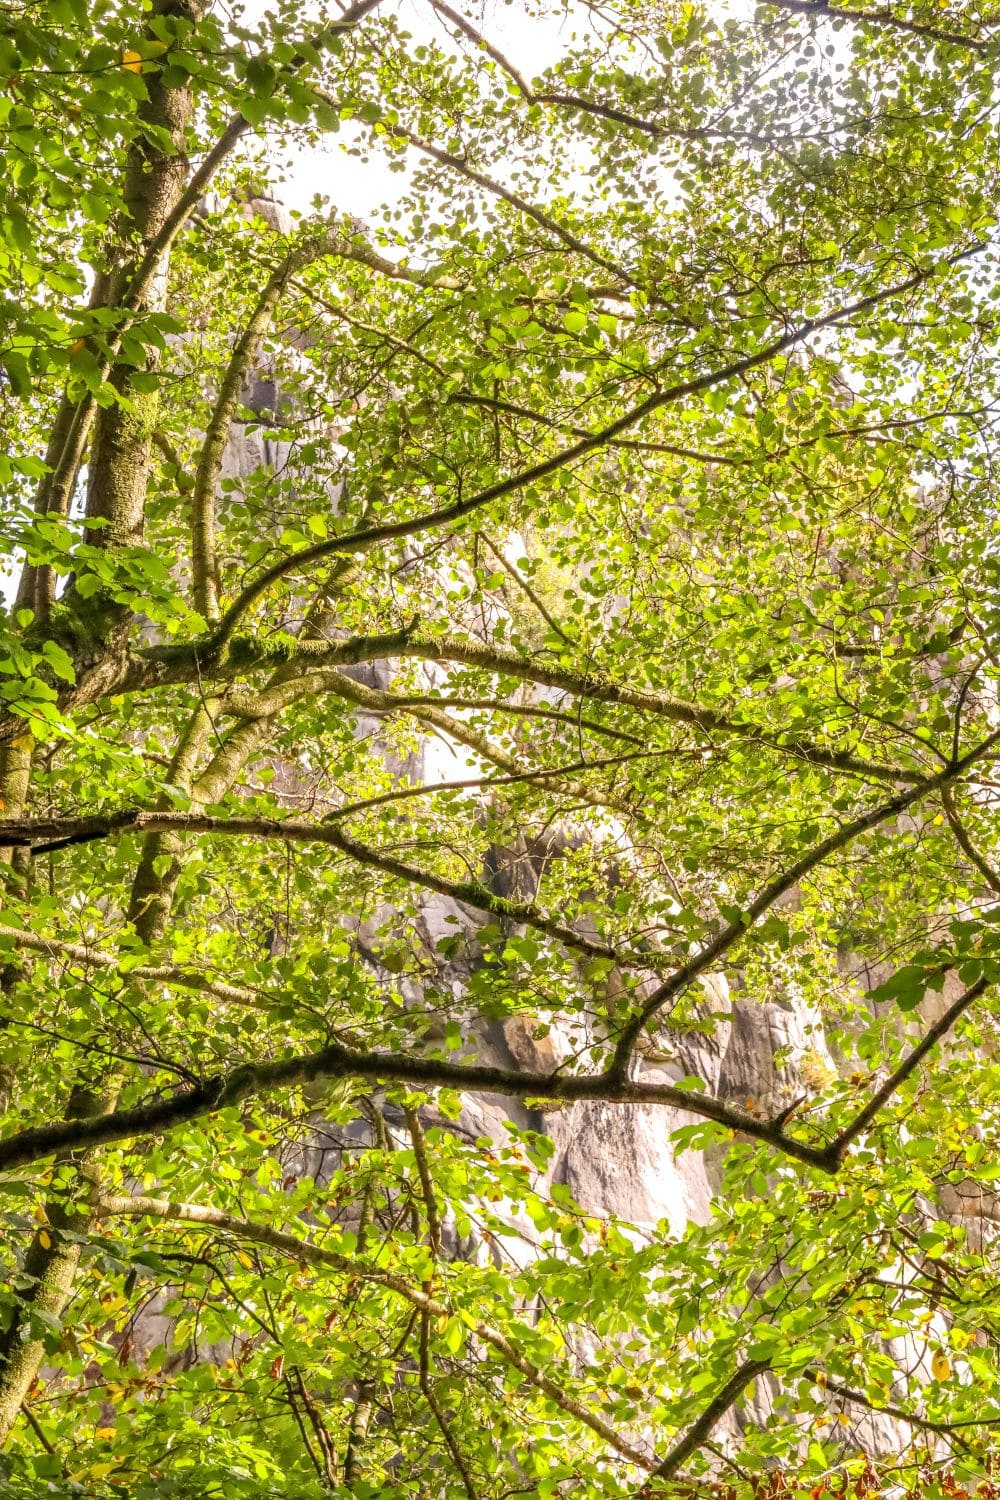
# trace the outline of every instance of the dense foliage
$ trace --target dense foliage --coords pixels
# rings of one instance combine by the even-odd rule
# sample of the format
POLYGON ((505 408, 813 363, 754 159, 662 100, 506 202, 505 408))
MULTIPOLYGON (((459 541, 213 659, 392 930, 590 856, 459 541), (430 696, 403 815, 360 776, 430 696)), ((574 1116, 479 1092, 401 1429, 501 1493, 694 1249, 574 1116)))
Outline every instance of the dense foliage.
POLYGON ((6 0, 0 7, 0 521, 10 577, 0 645, 0 1111, 0 1487, 13 1496, 671 1497, 990 1496, 1000 1469, 1000 1199, 1000 905, 997 480, 997 29, 989 0, 768 0, 753 13, 696 0, 523 1, 509 58, 476 6, 359 0, 349 9, 280 0, 254 25, 210 0, 6 0), (552 1181, 550 1138, 597 1109, 626 1172, 628 1118, 706 1160, 719 1192, 692 1222, 624 1223, 552 1181), (327 203, 282 217, 264 185, 278 160, 321 139, 400 169, 398 197, 368 224, 327 203), (809 1019, 814 1045, 777 1059, 757 1096, 715 1093, 709 1072, 741 1015, 777 1000, 809 1019), (558 33, 558 61, 536 77, 531 54, 558 33))

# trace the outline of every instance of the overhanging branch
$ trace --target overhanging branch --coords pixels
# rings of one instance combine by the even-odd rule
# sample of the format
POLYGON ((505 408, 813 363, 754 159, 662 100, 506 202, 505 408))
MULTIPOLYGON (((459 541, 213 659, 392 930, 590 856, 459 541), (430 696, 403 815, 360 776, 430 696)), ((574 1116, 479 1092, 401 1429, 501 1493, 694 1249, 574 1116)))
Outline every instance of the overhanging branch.
POLYGON ((256 1064, 246 1064, 165 1099, 160 1098, 85 1121, 59 1122, 27 1129, 0 1140, 0 1171, 12 1171, 62 1150, 136 1139, 159 1133, 242 1102, 318 1081, 349 1078, 370 1083, 400 1082, 420 1088, 442 1088, 519 1098, 565 1101, 597 1101, 626 1105, 660 1105, 711 1120, 733 1131, 764 1142, 807 1165, 828 1172, 834 1169, 827 1151, 796 1140, 770 1122, 708 1094, 683 1090, 667 1084, 617 1079, 607 1072, 589 1076, 565 1076, 558 1073, 532 1073, 483 1065, 453 1063, 412 1054, 361 1052, 333 1043, 315 1052, 256 1064))
MULTIPOLYGON (((511 650, 465 637, 425 634, 415 625, 390 633, 335 642, 311 641, 288 647, 241 636, 230 641, 224 650, 216 650, 211 643, 155 646, 140 651, 129 667, 122 690, 133 691, 194 680, 213 682, 230 680, 253 668, 294 662, 303 672, 393 658, 455 663, 559 691, 581 700, 618 705, 698 729, 704 733, 732 736, 825 768, 876 781, 918 782, 923 779, 913 770, 876 761, 776 728, 768 728, 713 707, 617 682, 599 668, 580 673, 552 661, 524 657, 511 650)), ((351 694, 351 684, 339 690, 331 680, 325 687, 351 694)))

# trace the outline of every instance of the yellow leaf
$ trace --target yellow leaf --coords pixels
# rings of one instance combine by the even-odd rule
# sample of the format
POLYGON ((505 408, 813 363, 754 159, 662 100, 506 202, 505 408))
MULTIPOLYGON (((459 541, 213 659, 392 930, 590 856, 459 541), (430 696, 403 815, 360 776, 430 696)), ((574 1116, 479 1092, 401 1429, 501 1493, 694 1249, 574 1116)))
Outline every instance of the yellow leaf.
POLYGON ((126 50, 122 55, 122 67, 134 73, 141 73, 142 69, 142 59, 140 54, 132 50, 126 50))
POLYGON ((951 1364, 946 1354, 940 1350, 936 1350, 932 1357, 931 1367, 934 1378, 939 1381, 944 1381, 949 1379, 951 1375, 951 1364))
POLYGON ((47 1250, 51 1247, 52 1242, 51 1235, 44 1229, 39 1231, 38 1239, 42 1249, 47 1250))
POLYGON ((95 1437, 99 1440, 109 1440, 114 1438, 117 1430, 113 1427, 98 1427, 95 1432, 95 1437))
POLYGON ((240 1264, 245 1268, 249 1270, 253 1270, 253 1262, 250 1256, 245 1251, 235 1251, 235 1257, 240 1264))

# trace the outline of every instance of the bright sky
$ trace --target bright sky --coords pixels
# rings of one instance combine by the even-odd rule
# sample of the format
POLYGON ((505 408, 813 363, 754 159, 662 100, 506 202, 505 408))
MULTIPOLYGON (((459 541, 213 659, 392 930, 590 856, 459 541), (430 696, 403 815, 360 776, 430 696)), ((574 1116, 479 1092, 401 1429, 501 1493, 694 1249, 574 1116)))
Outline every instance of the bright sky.
MULTIPOLYGON (((330 135, 317 147, 294 151, 286 180, 277 193, 290 208, 305 210, 316 193, 326 194, 334 207, 370 220, 383 204, 397 202, 406 185, 406 173, 391 172, 377 154, 365 163, 347 153, 353 136, 347 126, 337 135, 330 135)), ((542 18, 528 15, 520 1, 481 0, 465 9, 458 0, 455 9, 461 8, 480 29, 529 79, 554 63, 570 44, 571 33, 577 29, 572 13, 542 18)), ((415 45, 433 39, 457 53, 460 49, 447 22, 436 16, 428 0, 391 0, 402 28, 413 35, 415 45)), ((243 21, 249 25, 272 9, 272 0, 246 0, 243 21)))

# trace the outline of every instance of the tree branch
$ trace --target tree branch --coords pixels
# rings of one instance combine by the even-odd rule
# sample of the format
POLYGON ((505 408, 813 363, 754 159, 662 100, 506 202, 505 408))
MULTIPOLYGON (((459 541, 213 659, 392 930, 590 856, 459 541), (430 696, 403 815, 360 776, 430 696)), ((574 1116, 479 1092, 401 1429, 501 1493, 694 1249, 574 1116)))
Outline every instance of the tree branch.
MULTIPOLYGON (((308 1264, 330 1269, 342 1275, 383 1286, 422 1312, 434 1317, 451 1317, 451 1309, 427 1291, 415 1288, 406 1278, 359 1256, 344 1255, 258 1223, 239 1219, 196 1204, 137 1196, 107 1196, 98 1194, 94 1206, 97 1214, 160 1218, 178 1222, 200 1224, 264 1246, 308 1264)), ((477 1319, 471 1326, 476 1335, 559 1406, 609 1443, 620 1454, 638 1466, 648 1470, 652 1464, 647 1455, 619 1435, 611 1425, 567 1392, 565 1388, 524 1355, 511 1338, 491 1324, 477 1319)), ((568 1371, 563 1378, 568 1382, 570 1378, 568 1371)))
MULTIPOLYGON (((728 923, 684 965, 658 987, 624 1027, 615 1050, 612 1072, 623 1075, 628 1065, 635 1042, 650 1020, 673 998, 704 972, 743 937, 748 929, 784 894, 827 858, 861 835, 911 807, 923 798, 954 781, 973 764, 991 751, 1000 741, 999 729, 978 746, 934 776, 926 779, 887 802, 857 817, 814 846, 760 891, 741 912, 739 920, 728 923)), ((851 1128, 850 1139, 864 1127, 851 1128)))
POLYGON ((941 802, 956 841, 974 868, 981 874, 987 885, 995 894, 1000 894, 1000 875, 975 847, 959 815, 950 787, 945 785, 941 790, 941 802))
POLYGON ((310 261, 323 254, 322 240, 314 240, 290 251, 272 272, 228 361, 208 423, 197 466, 192 497, 192 564, 195 608, 211 624, 218 619, 215 546, 215 520, 218 484, 225 450, 241 389, 254 362, 278 304, 292 276, 310 261))
MULTIPOLYGON (((236 637, 221 654, 212 644, 150 647, 140 651, 128 668, 119 689, 132 692, 198 678, 214 682, 236 677, 243 672, 277 662, 297 663, 303 671, 398 657, 456 663, 562 691, 578 698, 628 707, 702 730, 734 736, 821 766, 876 781, 918 782, 918 773, 815 744, 800 737, 785 739, 783 730, 768 732, 757 725, 730 717, 717 709, 694 704, 667 694, 642 690, 619 684, 597 668, 582 675, 550 661, 525 658, 510 650, 463 637, 422 635, 414 626, 384 635, 360 637, 333 643, 321 640, 297 643, 292 650, 280 644, 272 648, 258 638, 236 637)), ((348 682, 343 694, 350 695, 358 685, 348 682)), ((340 692, 332 681, 326 686, 340 692)))
POLYGON ((704 1443, 720 1420, 752 1381, 770 1367, 765 1361, 746 1360, 732 1375, 684 1435, 652 1472, 637 1493, 636 1500, 652 1500, 658 1492, 656 1480, 672 1480, 681 1467, 704 1443))
POLYGON ((865 1130, 888 1100, 917 1068, 932 1049, 951 1029, 973 1002, 982 995, 989 986, 990 981, 982 977, 967 988, 933 1025, 891 1074, 849 1125, 841 1131, 828 1148, 831 1158, 837 1162, 842 1159, 849 1145, 865 1130))
POLYGON ((211 977, 207 972, 176 965, 131 965, 121 970, 118 958, 89 946, 47 936, 4 925, 0 927, 0 942, 11 941, 18 947, 41 954, 50 959, 60 958, 84 965, 121 973, 123 978, 134 978, 150 983, 164 983, 213 995, 225 1001, 242 1005, 267 1006, 266 992, 232 985, 211 977))
POLYGON ((384 700, 383 711, 388 713, 420 708, 483 710, 520 717, 543 719, 567 725, 575 731, 581 728, 599 736, 639 746, 646 742, 639 736, 585 717, 534 704, 515 704, 499 698, 382 692, 380 696, 384 700))
POLYGON ((808 1369, 802 1372, 808 1378, 820 1384, 823 1389, 849 1402, 860 1405, 871 1412, 888 1416, 921 1430, 945 1434, 970 1428, 996 1426, 1000 1425, 1000 1411, 984 1414, 980 1417, 956 1422, 938 1421, 923 1417, 891 1404, 878 1405, 871 1401, 862 1393, 827 1378, 820 1380, 821 1372, 815 1369, 808 1369))
POLYGON ((711 1120, 735 1132, 763 1141, 802 1163, 829 1173, 837 1170, 827 1151, 794 1139, 768 1121, 706 1093, 691 1092, 666 1084, 620 1079, 609 1072, 579 1076, 511 1070, 485 1065, 459 1064, 413 1054, 360 1052, 333 1042, 318 1051, 277 1060, 240 1066, 167 1098, 158 1098, 85 1121, 62 1121, 19 1131, 0 1141, 0 1171, 12 1171, 62 1150, 134 1139, 165 1131, 254 1097, 262 1097, 313 1082, 340 1079, 405 1083, 421 1088, 444 1088, 528 1099, 660 1105, 711 1120))
MULTIPOLYGON (((456 393, 448 397, 448 403, 453 405, 477 407, 525 419, 553 430, 577 437, 589 436, 586 429, 502 399, 470 393, 456 393)), ((687 459, 701 464, 743 467, 754 460, 746 458, 737 458, 714 452, 697 450, 665 442, 622 439, 612 439, 607 446, 636 452, 657 453, 687 459)))
POLYGON ((855 9, 829 3, 825 0, 766 0, 767 3, 789 12, 826 19, 840 20, 885 27, 925 38, 935 43, 940 42, 967 49, 982 55, 987 53, 991 43, 901 17, 887 7, 879 10, 855 9))
MULTIPOLYGON (((592 941, 549 916, 532 903, 514 901, 496 895, 478 880, 457 882, 416 867, 351 836, 330 823, 317 824, 258 818, 222 818, 196 812, 184 813, 141 810, 79 820, 26 820, 16 825, 0 825, 0 847, 24 847, 27 842, 37 855, 98 839, 113 838, 136 832, 181 832, 238 837, 277 838, 291 842, 319 843, 331 846, 358 862, 496 917, 532 927, 589 956, 609 958, 620 964, 628 960, 612 946, 592 941), (47 841, 31 842, 40 833, 55 835, 47 841)), ((648 968, 651 955, 643 954, 633 960, 648 968)))

